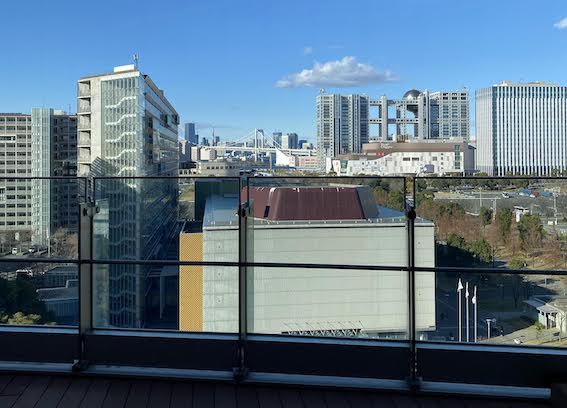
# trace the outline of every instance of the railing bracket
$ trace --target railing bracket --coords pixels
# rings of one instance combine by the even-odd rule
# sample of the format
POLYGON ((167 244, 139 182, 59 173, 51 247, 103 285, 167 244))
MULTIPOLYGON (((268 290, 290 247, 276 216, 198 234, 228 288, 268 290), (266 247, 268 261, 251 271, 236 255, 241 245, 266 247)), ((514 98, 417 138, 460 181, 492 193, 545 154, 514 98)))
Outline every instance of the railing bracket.
POLYGON ((87 360, 74 360, 74 362, 72 368, 72 372, 75 373, 81 372, 86 370, 87 369, 89 365, 89 361, 87 360))

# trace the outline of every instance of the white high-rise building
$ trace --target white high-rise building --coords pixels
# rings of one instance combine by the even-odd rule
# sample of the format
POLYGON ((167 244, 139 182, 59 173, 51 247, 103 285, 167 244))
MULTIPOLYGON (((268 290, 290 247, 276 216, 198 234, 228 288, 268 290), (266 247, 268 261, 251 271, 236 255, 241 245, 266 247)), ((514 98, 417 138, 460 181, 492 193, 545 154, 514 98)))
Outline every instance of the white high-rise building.
MULTIPOLYGON (((47 108, 32 108, 32 158, 31 162, 32 172, 32 177, 72 177, 77 175, 77 117, 64 112, 47 108)), ((78 221, 79 191, 84 192, 84 186, 79 180, 67 179, 32 179, 32 243, 42 245, 49 245, 51 236, 58 231, 69 233, 78 233, 78 221)))
POLYGON ((494 176, 515 175, 550 175, 567 170, 567 87, 542 82, 526 83, 514 83, 506 81, 490 87, 476 90, 476 119, 477 169, 494 176))
POLYGON ((368 124, 368 115, 369 97, 362 95, 350 95, 346 96, 335 94, 329 94, 321 93, 317 98, 317 145, 319 160, 322 167, 324 167, 325 157, 335 157, 340 154, 351 153, 358 153, 362 151, 362 145, 368 142, 369 135, 368 124))

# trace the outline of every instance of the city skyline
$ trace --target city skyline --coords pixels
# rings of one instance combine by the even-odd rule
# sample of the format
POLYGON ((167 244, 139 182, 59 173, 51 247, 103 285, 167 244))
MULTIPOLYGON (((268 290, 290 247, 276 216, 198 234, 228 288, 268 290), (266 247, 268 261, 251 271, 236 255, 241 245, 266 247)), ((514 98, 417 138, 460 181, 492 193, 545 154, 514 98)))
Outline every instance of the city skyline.
POLYGON ((466 85, 471 93, 503 80, 565 82, 561 67, 567 58, 553 51, 563 46, 567 33, 563 20, 567 13, 559 4, 534 9, 526 0, 512 9, 507 4, 486 2, 485 6, 439 1, 434 6, 412 2, 401 5, 366 2, 355 10, 339 2, 331 2, 321 10, 317 5, 275 5, 268 10, 255 2, 244 5, 227 2, 185 4, 169 1, 162 12, 169 24, 158 32, 147 33, 141 28, 150 22, 150 14, 128 2, 88 11, 83 6, 64 1, 56 12, 67 18, 65 25, 52 25, 55 9, 44 5, 6 5, 6 14, 12 16, 0 28, 8 55, 18 62, 4 66, 0 111, 29 112, 34 105, 74 111, 75 83, 82 75, 104 71, 107 67, 130 63, 134 53, 140 54, 140 67, 154 76, 168 92, 167 96, 178 107, 182 122, 196 122, 199 134, 208 136, 214 127, 223 140, 236 139, 256 127, 271 131, 296 132, 303 139, 315 141, 314 100, 321 86, 332 92, 400 96, 408 89, 461 89, 466 85), (102 18, 107 21, 110 32, 101 27, 80 34, 91 45, 68 53, 57 52, 57 59, 40 50, 38 57, 43 64, 26 64, 26 47, 19 46, 47 33, 47 39, 64 39, 79 31, 85 20, 98 21, 102 18), (374 28, 378 22, 384 34, 405 27, 390 41, 381 41, 378 48, 372 40, 376 35, 374 28), (443 20, 443 29, 416 24, 417 19, 443 20), (343 28, 338 30, 318 30, 323 21, 343 28), (426 45, 443 43, 439 53, 426 45), (206 44, 198 40, 205 32, 208 37, 206 44), (73 13, 81 13, 81 19, 72 19, 73 13), (425 46, 416 46, 415 37, 425 46), (230 19, 221 19, 226 14, 234 16, 230 19), (448 36, 448 31, 459 35, 448 36))

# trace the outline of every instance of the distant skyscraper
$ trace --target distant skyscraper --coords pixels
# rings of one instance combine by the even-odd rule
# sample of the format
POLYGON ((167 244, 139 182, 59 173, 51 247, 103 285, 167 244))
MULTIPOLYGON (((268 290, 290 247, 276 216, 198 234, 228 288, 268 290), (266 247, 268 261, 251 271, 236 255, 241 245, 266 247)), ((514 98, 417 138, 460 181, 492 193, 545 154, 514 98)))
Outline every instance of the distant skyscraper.
MULTIPOLYGON (((32 177, 44 177, 61 176, 72 177, 77 175, 77 116, 46 108, 32 108, 32 177)), ((59 229, 63 229, 67 233, 77 232, 78 221, 79 191, 78 180, 53 179, 47 180, 33 179, 32 184, 32 243, 48 246, 51 235, 59 229)))
MULTIPOLYGON (((78 124, 79 132, 78 155, 78 176, 114 176, 127 178, 99 180, 96 184, 95 198, 100 209, 95 221, 94 251, 97 258, 134 259, 165 259, 170 238, 177 224, 177 179, 156 180, 130 177, 147 176, 178 176, 178 114, 165 96, 164 92, 156 86, 149 76, 141 73, 134 65, 116 67, 112 73, 81 78, 78 82, 78 124)), ((100 326, 141 327, 146 326, 146 313, 149 266, 135 265, 101 265, 94 277, 95 299, 102 304, 95 308, 95 324, 100 326)))
POLYGON ((432 92, 412 89, 406 92, 401 99, 389 99, 384 95, 378 99, 370 99, 369 105, 377 114, 369 115, 369 123, 378 127, 377 134, 372 135, 374 140, 393 140, 402 141, 408 139, 443 139, 460 138, 466 141, 469 139, 469 103, 467 91, 448 91, 432 92), (394 116, 389 111, 391 107, 395 112, 394 116))
POLYGON ((369 125, 378 127, 378 133, 373 135, 373 140, 394 140, 402 141, 406 139, 442 139, 461 138, 466 141, 469 137, 469 112, 467 91, 445 92, 434 92, 410 90, 400 100, 390 100, 385 96, 375 99, 360 95, 342 95, 321 93, 317 98, 317 152, 322 165, 326 157, 335 157, 340 154, 361 152, 363 144, 368 142, 370 137, 369 125), (390 117, 389 108, 395 108, 395 116, 390 117), (376 108, 374 115, 370 114, 370 108, 376 108))
POLYGON ((190 161, 191 161, 191 143, 186 140, 180 140, 178 144, 179 152, 179 163, 186 163, 190 161))
POLYGON ((272 138, 276 145, 277 146, 281 146, 282 138, 282 132, 273 132, 272 134, 272 138))
POLYGON ((195 145, 198 144, 198 137, 195 132, 195 123, 185 123, 185 140, 195 145))
POLYGON ((362 145, 369 141, 368 115, 369 97, 361 95, 352 95, 344 96, 336 94, 327 94, 323 93, 317 96, 317 143, 318 155, 321 166, 324 166, 325 161, 325 157, 335 157, 340 154, 344 154, 350 152, 357 153, 362 151, 362 145))
POLYGON ((287 134, 289 146, 290 149, 298 149, 298 137, 297 133, 289 133, 287 134))
POLYGON ((478 169, 491 175, 503 176, 507 174, 522 175, 550 175, 556 171, 562 172, 567 169, 567 87, 541 82, 525 83, 504 82, 490 87, 476 90, 476 129, 477 165, 478 169))

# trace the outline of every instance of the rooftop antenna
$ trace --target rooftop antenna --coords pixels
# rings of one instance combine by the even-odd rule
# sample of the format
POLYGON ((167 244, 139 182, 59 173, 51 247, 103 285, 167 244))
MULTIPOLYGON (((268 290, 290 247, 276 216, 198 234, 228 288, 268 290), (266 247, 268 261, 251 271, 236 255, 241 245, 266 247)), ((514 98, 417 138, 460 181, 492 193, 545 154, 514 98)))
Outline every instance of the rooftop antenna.
POLYGON ((139 61, 139 55, 138 53, 134 53, 133 55, 134 65, 136 70, 138 69, 139 61))

